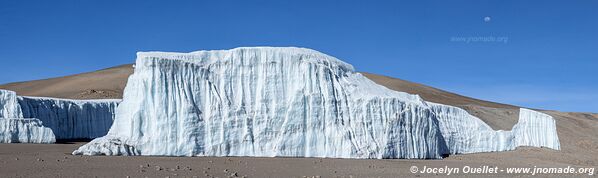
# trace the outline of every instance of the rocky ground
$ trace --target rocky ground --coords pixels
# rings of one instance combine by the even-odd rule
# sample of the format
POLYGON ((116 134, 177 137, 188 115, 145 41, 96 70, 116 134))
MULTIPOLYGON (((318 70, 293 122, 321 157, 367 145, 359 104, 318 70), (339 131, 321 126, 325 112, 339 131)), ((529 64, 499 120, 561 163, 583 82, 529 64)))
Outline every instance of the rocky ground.
POLYGON ((0 144, 0 177, 165 177, 447 177, 531 177, 535 176, 542 177, 578 177, 589 176, 589 173, 569 174, 541 174, 533 175, 529 173, 509 174, 504 171, 511 167, 519 168, 548 167, 564 167, 571 166, 575 169, 590 167, 584 166, 592 163, 582 162, 578 165, 570 165, 558 151, 536 148, 521 148, 515 151, 507 152, 449 156, 443 160, 404 160, 392 159, 388 160, 346 159, 296 158, 265 158, 243 157, 146 157, 138 156, 134 157, 112 156, 74 156, 69 153, 83 144, 83 142, 57 144, 0 144), (460 168, 460 173, 420 173, 423 168, 460 168), (497 167, 497 173, 484 172, 480 173, 464 173, 466 166, 470 168, 479 168, 483 170, 484 166, 497 167), (417 173, 412 173, 413 165, 418 168, 417 173), (549 155, 553 155, 550 159, 543 158, 549 155))

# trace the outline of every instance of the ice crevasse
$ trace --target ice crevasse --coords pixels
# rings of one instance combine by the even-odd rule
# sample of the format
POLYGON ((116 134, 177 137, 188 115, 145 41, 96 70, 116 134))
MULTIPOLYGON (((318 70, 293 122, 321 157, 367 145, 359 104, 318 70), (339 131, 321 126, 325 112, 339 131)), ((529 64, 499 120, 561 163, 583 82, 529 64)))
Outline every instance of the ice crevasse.
MULTIPOLYGON (((39 97, 17 96, 15 92, 4 90, 0 90, 0 120, 4 120, 0 124, 6 125, 4 128, 14 128, 15 123, 22 123, 30 128, 42 127, 51 129, 52 139, 47 140, 64 139, 90 139, 106 135, 114 119, 114 112, 121 100, 76 100, 53 98, 39 97), (6 124, 13 124, 11 127, 6 124)), ((19 134, 24 135, 29 134, 25 132, 33 129, 21 129, 17 133, 15 129, 7 129, 2 137, 9 138, 19 134)), ((31 140, 21 139, 25 143, 38 143, 35 139, 31 140)), ((38 132, 31 132, 32 137, 37 137, 38 132)), ((47 136, 50 135, 43 133, 47 136)))
POLYGON ((353 66, 335 58, 313 50, 302 48, 249 47, 226 50, 200 51, 187 53, 151 52, 138 52, 134 74, 129 77, 122 102, 116 110, 116 118, 107 135, 96 139, 76 150, 72 154, 97 155, 155 155, 178 156, 229 156, 365 158, 441 158, 447 154, 452 154, 511 150, 518 146, 535 146, 559 149, 554 120, 548 115, 522 109, 523 117, 513 131, 494 131, 479 119, 456 107, 427 102, 418 96, 391 90, 377 84, 353 70, 353 66), (545 136, 545 132, 553 132, 553 136, 545 136))

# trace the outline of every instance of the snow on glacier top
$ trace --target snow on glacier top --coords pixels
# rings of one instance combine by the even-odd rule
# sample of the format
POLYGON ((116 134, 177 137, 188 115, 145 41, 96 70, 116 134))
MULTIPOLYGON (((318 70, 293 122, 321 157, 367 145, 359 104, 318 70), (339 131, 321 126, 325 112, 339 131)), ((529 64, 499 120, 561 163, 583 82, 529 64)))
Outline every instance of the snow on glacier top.
POLYGON ((39 100, 45 100, 60 101, 64 101, 71 102, 77 104, 82 104, 98 102, 120 102, 123 100, 121 99, 87 99, 83 100, 79 99, 58 98, 52 97, 34 96, 19 96, 19 97, 32 99, 39 100))
MULTIPOLYGON (((299 56, 302 61, 321 64, 333 68, 338 68, 345 72, 354 72, 354 67, 351 65, 343 61, 336 58, 312 49, 296 47, 239 47, 227 50, 203 50, 186 53, 176 52, 163 52, 159 51, 137 52, 137 59, 140 60, 148 59, 169 60, 179 60, 201 65, 208 65, 220 62, 224 59, 229 59, 231 58, 226 56, 236 55, 253 55, 264 54, 277 56, 286 55, 299 56)), ((276 58, 268 58, 272 60, 276 58)))

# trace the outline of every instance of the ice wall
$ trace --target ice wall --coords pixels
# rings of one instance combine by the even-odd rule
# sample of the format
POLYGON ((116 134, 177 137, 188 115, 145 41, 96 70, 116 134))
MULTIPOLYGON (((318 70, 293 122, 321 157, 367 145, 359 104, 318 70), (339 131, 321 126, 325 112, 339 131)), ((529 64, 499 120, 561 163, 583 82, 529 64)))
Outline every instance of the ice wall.
POLYGON ((550 116, 542 113, 527 109, 521 108, 520 111, 519 122, 515 125, 511 131, 494 130, 480 119, 471 115, 464 110, 460 108, 439 104, 429 102, 430 107, 434 110, 438 117, 440 129, 445 139, 448 148, 451 154, 460 154, 484 152, 490 152, 514 150, 516 147, 523 146, 544 147, 559 150, 560 148, 554 119, 550 116))
MULTIPOLYGON (((15 92, 6 90, 0 90, 0 118, 34 118, 39 119, 44 126, 52 129, 57 139, 86 139, 95 138, 106 135, 114 119, 114 114, 117 106, 121 100, 74 100, 54 98, 37 97, 17 96, 15 92)), ((6 124, 10 122, 4 122, 1 124, 6 124)))
POLYGON ((23 116, 19 105, 18 104, 17 96, 15 92, 6 90, 1 90, 0 88, 0 118, 22 118, 23 116))
POLYGON ((300 48, 279 48, 259 47, 186 53, 138 52, 134 74, 129 78, 122 103, 117 109, 115 122, 106 136, 96 139, 76 150, 72 154, 97 155, 154 155, 177 156, 261 156, 359 158, 440 158, 447 153, 456 154, 512 150, 519 146, 532 146, 559 149, 554 119, 547 115, 522 108, 519 123, 510 131, 495 131, 481 120, 456 107, 423 101, 419 96, 393 91, 376 84, 353 70, 352 66, 332 57, 312 50, 300 48))
POLYGON ((37 119, 11 118, 0 118, 0 143, 55 143, 55 137, 51 129, 43 126, 41 122, 37 119))
POLYGON ((106 135, 113 121, 115 110, 120 100, 107 99, 95 100, 76 100, 52 98, 40 97, 33 97, 19 96, 18 101, 24 118, 36 118, 42 121, 44 126, 51 128, 57 139, 88 139, 100 137, 106 135))
POLYGON ((300 48, 273 48, 264 47, 185 53, 139 52, 134 73, 130 78, 125 89, 123 101, 117 110, 115 122, 107 136, 99 138, 76 150, 72 154, 99 155, 157 155, 180 156, 261 156, 359 158, 440 158, 448 152, 434 113, 418 96, 392 91, 376 84, 354 71, 352 66, 330 56, 312 50, 300 48))
POLYGON ((514 132, 516 145, 519 146, 525 146, 544 147, 553 149, 560 150, 560 144, 556 128, 556 123, 554 119, 549 115, 539 112, 527 109, 521 108, 519 115, 519 120, 518 124, 513 127, 512 132, 514 132))

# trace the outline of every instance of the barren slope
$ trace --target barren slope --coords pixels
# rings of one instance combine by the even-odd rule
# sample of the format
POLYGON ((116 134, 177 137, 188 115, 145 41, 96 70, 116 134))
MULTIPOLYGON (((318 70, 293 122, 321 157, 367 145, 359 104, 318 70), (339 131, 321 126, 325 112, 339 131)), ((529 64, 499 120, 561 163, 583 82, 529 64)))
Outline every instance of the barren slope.
POLYGON ((126 84, 127 78, 133 72, 131 63, 92 72, 67 76, 47 79, 12 83, 0 85, 0 89, 16 91, 18 95, 33 96, 40 96, 64 98, 75 99, 117 99, 122 97, 122 92, 126 84))

